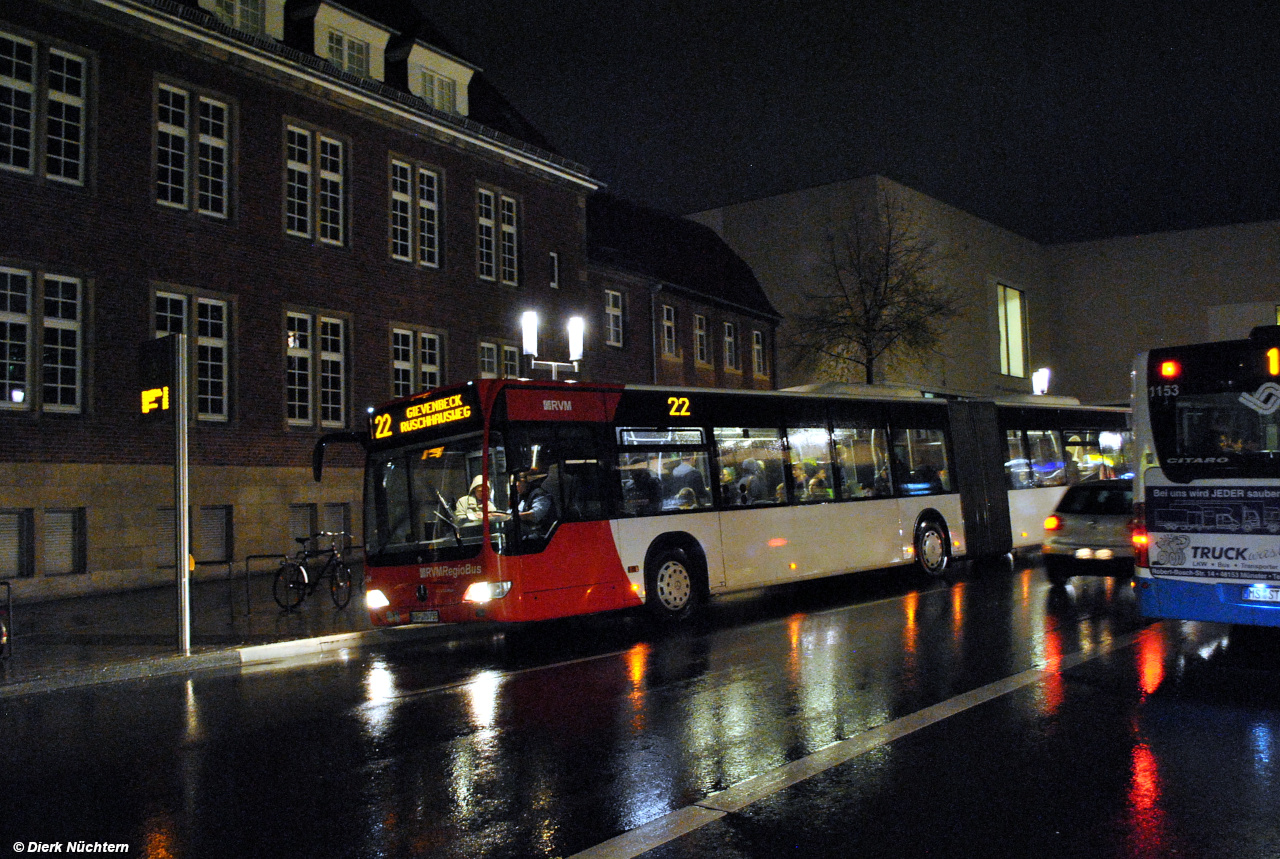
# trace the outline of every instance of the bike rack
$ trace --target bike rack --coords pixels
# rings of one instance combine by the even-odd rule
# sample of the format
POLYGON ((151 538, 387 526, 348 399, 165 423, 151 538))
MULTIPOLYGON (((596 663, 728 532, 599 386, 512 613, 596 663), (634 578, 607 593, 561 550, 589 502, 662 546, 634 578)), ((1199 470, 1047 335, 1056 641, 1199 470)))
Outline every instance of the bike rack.
POLYGON ((4 587, 4 598, 3 605, 0 605, 0 629, 4 634, 0 636, 4 639, 0 643, 0 659, 8 659, 12 654, 14 635, 11 586, 8 581, 0 581, 0 586, 4 587))

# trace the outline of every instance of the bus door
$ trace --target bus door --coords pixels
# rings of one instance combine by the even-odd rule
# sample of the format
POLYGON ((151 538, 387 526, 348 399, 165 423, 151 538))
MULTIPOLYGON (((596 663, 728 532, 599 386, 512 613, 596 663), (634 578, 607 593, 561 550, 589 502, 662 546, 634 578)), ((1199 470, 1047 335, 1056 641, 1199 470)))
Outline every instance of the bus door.
POLYGON ((956 477, 962 505, 968 551, 971 556, 1000 556, 1012 550, 1012 541, 1006 477, 1004 467, 1005 451, 999 430, 995 403, 957 400, 948 403, 952 443, 954 448, 956 477))

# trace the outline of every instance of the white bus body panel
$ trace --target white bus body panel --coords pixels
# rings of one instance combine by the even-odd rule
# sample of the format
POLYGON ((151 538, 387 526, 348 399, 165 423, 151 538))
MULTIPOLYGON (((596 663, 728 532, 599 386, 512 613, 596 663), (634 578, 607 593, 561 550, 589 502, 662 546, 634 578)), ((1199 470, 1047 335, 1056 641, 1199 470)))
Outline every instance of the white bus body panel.
POLYGON ((1067 486, 1031 488, 1011 490, 1007 492, 1010 517, 1012 542, 1015 548, 1039 547, 1044 539, 1044 521, 1055 508, 1067 490, 1067 486))

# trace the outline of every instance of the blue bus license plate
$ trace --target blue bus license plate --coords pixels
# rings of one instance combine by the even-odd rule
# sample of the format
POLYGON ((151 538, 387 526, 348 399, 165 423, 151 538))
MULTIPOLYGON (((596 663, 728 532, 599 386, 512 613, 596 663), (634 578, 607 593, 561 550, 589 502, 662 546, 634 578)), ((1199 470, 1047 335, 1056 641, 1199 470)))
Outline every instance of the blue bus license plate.
POLYGON ((1276 586, 1259 584, 1255 584, 1243 589, 1243 598, 1248 601, 1280 603, 1280 586, 1276 586))
POLYGON ((435 610, 428 611, 412 611, 410 614, 410 620, 414 623, 439 623, 439 612, 435 610))

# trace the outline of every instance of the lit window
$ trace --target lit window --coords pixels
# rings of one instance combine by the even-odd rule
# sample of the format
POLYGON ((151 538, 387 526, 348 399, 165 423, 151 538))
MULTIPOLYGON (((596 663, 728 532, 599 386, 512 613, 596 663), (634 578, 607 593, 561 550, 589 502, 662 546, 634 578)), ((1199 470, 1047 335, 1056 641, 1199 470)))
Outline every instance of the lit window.
POLYGON ((1020 378, 1026 378, 1026 325, 1023 293, 1019 290, 999 283, 998 288, 998 306, 1000 349, 1000 373, 1004 375, 1020 378))

